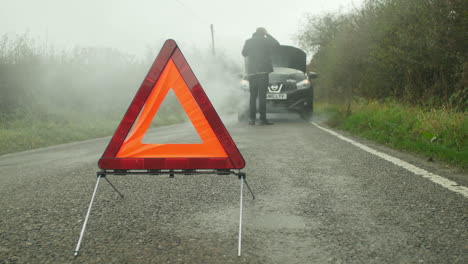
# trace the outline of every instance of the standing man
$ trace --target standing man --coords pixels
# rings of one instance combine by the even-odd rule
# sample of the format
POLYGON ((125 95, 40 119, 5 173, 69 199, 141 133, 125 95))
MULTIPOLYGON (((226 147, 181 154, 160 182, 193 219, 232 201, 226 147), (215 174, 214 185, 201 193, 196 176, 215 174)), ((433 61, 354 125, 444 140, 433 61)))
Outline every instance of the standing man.
POLYGON ((279 42, 270 35, 268 33, 265 28, 259 27, 250 39, 246 40, 241 54, 246 58, 246 72, 248 77, 250 92, 250 96, 249 113, 250 117, 249 124, 254 126, 256 117, 256 99, 259 98, 260 125, 272 125, 273 123, 269 122, 266 117, 266 95, 269 82, 269 73, 273 72, 273 69, 271 57, 276 47, 279 47, 279 42))

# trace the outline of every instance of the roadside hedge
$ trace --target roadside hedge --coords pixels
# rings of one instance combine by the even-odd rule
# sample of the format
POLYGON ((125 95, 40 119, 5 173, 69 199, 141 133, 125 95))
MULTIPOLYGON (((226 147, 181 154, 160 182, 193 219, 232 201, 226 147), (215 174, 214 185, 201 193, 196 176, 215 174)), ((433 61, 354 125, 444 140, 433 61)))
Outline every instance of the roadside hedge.
POLYGON ((331 13, 320 16, 310 16, 305 25, 298 33, 296 37, 301 47, 315 54, 308 68, 320 74, 316 94, 318 99, 350 104, 354 96, 383 100, 390 97, 399 101, 431 108, 449 108, 456 111, 466 112, 468 105, 468 42, 467 38, 468 18, 468 0, 366 0, 361 7, 346 13, 331 13))

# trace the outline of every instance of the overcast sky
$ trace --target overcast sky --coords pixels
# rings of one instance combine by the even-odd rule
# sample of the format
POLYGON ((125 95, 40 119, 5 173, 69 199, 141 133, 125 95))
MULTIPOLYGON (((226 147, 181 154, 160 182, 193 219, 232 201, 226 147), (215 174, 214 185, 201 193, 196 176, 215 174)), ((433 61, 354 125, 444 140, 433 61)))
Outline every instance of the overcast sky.
POLYGON ((206 48, 211 46, 210 24, 214 24, 216 46, 232 56, 239 54, 245 39, 249 38, 257 26, 264 26, 281 44, 294 45, 293 35, 297 32, 304 20, 306 14, 322 14, 326 12, 344 11, 360 5, 364 0, 289 0, 285 1, 267 0, 148 0, 0 0, 0 34, 22 34, 27 32, 40 43, 47 43, 58 48, 71 48, 75 46, 103 46, 112 47, 136 55, 143 55, 147 47, 160 45, 164 39, 174 38, 184 50, 191 47, 206 48))

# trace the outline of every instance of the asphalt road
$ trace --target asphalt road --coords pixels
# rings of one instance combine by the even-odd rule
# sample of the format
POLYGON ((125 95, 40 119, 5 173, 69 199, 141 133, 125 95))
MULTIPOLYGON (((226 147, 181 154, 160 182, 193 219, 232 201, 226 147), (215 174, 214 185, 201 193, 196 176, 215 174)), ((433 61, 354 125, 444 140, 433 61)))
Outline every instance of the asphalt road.
MULTIPOLYGON (((73 254, 96 179, 97 162, 110 138, 103 138, 8 155, 0 156, 0 263, 468 263, 468 199, 428 180, 341 140, 309 123, 293 118, 278 118, 273 126, 250 126, 227 121, 227 127, 247 162, 247 180, 258 198, 254 201, 244 192, 244 220, 242 257, 237 257, 237 242, 239 210, 239 180, 234 176, 201 175, 197 176, 109 176, 110 180, 126 195, 121 199, 105 181, 101 182, 79 256, 74 259, 73 254)), ((360 142, 422 168, 467 186, 467 175, 417 157, 353 138, 360 142)), ((185 126, 172 126, 153 131, 151 135, 163 142, 191 141, 185 126)))

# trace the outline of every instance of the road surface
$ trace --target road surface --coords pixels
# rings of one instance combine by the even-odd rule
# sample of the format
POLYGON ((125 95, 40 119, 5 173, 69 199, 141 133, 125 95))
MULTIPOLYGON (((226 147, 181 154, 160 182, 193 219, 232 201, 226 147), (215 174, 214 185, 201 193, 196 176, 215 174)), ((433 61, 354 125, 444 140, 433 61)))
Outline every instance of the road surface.
MULTIPOLYGON (((79 256, 74 259, 73 254, 96 179, 97 163, 110 138, 104 138, 56 146, 32 151, 0 156, 0 263, 468 263, 468 199, 463 195, 455 192, 340 139, 310 123, 293 118, 279 116, 273 126, 253 126, 227 121, 227 127, 246 161, 247 180, 258 198, 254 201, 244 191, 244 206, 242 256, 237 258, 237 242, 239 214, 239 180, 234 176, 203 175, 199 176, 109 176, 110 180, 126 195, 121 199, 105 181, 101 181, 79 256)), ((463 185, 467 186, 467 175, 408 154, 402 153, 359 139, 352 139, 365 145, 463 185)), ((189 141, 193 132, 184 125, 161 128, 150 133, 161 142, 189 141)))

